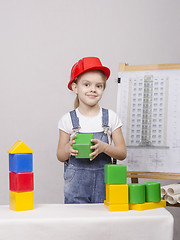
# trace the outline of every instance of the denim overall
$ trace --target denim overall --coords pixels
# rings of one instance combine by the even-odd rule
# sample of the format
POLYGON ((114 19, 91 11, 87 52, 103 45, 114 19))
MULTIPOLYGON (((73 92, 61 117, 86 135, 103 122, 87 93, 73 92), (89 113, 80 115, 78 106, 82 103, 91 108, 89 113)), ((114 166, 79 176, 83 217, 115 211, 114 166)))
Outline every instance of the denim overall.
MULTIPOLYGON (((66 204, 75 203, 103 203, 105 199, 105 194, 104 171, 104 164, 111 164, 111 157, 104 153, 100 153, 94 160, 90 161, 90 159, 84 158, 85 159, 76 158, 73 156, 71 156, 68 162, 65 162, 64 169, 64 181, 65 179, 64 188, 64 195, 66 204)), ((109 144, 107 132, 109 127, 108 125, 109 119, 108 114, 108 110, 102 108, 102 123, 104 130, 103 132, 98 132, 94 133, 94 138, 100 140, 109 144)), ((72 110, 70 114, 74 132, 78 133, 80 128, 79 124, 79 120, 76 114, 76 110, 72 110)))

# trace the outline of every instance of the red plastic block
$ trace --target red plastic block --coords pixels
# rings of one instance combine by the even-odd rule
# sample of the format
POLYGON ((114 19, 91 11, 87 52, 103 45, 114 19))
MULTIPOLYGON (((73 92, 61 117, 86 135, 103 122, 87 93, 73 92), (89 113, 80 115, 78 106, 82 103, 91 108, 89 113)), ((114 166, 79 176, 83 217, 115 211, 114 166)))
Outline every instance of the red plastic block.
POLYGON ((10 191, 18 192, 22 192, 33 191, 34 189, 33 172, 27 172, 19 173, 9 172, 9 187, 10 191))

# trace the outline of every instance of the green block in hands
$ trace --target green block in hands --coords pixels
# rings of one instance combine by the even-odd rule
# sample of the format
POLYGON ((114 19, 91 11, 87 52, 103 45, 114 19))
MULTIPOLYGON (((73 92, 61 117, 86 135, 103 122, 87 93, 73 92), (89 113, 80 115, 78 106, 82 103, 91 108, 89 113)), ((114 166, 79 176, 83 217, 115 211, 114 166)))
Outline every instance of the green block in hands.
POLYGON ((126 184, 127 180, 127 169, 125 165, 121 165, 117 164, 118 165, 112 164, 107 164, 105 165, 104 174, 104 180, 106 184, 126 184))
POLYGON ((91 154, 94 150, 95 149, 90 149, 90 147, 94 145, 93 144, 90 140, 94 138, 94 135, 93 134, 79 133, 76 135, 75 142, 73 145, 73 149, 76 150, 78 150, 78 155, 74 157, 79 158, 90 158, 89 154, 91 154))

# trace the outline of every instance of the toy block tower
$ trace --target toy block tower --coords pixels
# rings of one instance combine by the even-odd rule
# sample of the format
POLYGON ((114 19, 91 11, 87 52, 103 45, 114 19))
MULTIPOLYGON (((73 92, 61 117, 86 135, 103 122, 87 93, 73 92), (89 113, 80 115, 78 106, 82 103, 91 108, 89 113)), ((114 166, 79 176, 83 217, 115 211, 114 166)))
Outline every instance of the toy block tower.
POLYGON ((94 145, 93 144, 90 140, 94 138, 94 135, 93 134, 79 133, 76 135, 75 142, 73 145, 73 149, 76 150, 78 150, 78 156, 77 154, 76 158, 90 158, 89 154, 91 154, 94 150, 90 149, 90 147, 94 145))
POLYGON ((104 202, 105 206, 107 206, 110 212, 111 211, 128 211, 129 209, 129 202, 128 185, 126 184, 127 178, 127 170, 125 165, 118 165, 108 164, 106 165, 105 166, 105 174, 106 194, 106 199, 104 202))
POLYGON ((33 151, 22 141, 18 140, 8 151, 9 155, 9 191, 10 189, 9 196, 9 206, 11 210, 19 211, 32 210, 33 208, 33 194, 34 186, 33 165, 33 154, 32 156, 33 151))
POLYGON ((105 166, 105 172, 106 194, 106 199, 104 202, 105 206, 108 207, 109 211, 118 211, 137 210, 142 211, 140 210, 145 210, 157 208, 166 207, 166 201, 161 199, 160 183, 156 182, 148 182, 140 184, 136 183, 127 185, 126 183, 127 175, 126 166, 122 165, 114 165, 110 164, 105 166))

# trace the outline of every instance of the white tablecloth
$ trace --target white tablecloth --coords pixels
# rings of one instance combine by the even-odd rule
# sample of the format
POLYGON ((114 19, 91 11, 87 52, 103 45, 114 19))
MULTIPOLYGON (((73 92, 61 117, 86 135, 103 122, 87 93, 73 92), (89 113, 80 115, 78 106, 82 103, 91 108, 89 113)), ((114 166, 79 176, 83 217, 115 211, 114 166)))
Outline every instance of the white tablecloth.
POLYGON ((93 240, 131 240, 129 239, 138 240, 173 240, 173 229, 174 221, 172 215, 164 208, 142 211, 110 212, 105 208, 103 204, 90 204, 74 205, 52 204, 44 204, 42 205, 35 205, 34 210, 17 212, 15 211, 9 210, 9 206, 0 205, 0 240, 59 240, 84 240, 88 239, 93 240))

